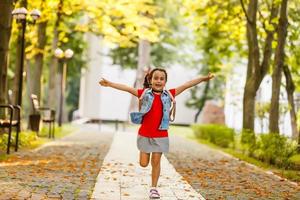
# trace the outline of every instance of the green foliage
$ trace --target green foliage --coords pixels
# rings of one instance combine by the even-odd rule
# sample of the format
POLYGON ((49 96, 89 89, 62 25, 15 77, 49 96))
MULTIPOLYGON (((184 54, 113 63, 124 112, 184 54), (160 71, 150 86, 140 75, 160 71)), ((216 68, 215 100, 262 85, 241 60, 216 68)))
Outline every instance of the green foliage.
MULTIPOLYGON (((45 143, 46 142, 52 141, 52 139, 48 139, 48 126, 43 126, 45 127, 42 127, 39 133, 39 136, 36 135, 36 132, 30 131, 23 131, 19 133, 19 148, 27 148, 31 149, 41 145, 45 143)), ((66 124, 61 127, 55 126, 55 138, 58 139, 63 137, 79 129, 76 127, 69 124, 66 124)), ((8 138, 8 134, 5 133, 0 135, 0 150, 2 151, 6 151, 8 138)), ((12 133, 11 148, 14 147, 16 140, 16 133, 14 132, 12 133)))
POLYGON ((293 167, 294 168, 300 170, 300 154, 296 154, 292 156, 291 156, 288 161, 291 163, 292 163, 293 167))
POLYGON ((270 107, 270 103, 268 102, 256 102, 255 108, 256 110, 255 109, 256 116, 257 116, 261 119, 262 119, 266 118, 268 113, 269 113, 270 107))
POLYGON ((291 141, 287 139, 287 137, 278 134, 270 133, 268 134, 261 134, 257 143, 256 149, 254 153, 256 157, 263 161, 271 164, 275 164, 281 167, 287 168, 290 164, 290 162, 289 158, 296 154, 296 143, 291 141))
POLYGON ((284 136, 277 134, 263 134, 257 135, 249 130, 243 130, 241 134, 241 139, 240 141, 242 145, 242 151, 249 156, 254 157, 264 162, 281 167, 286 168, 290 166, 292 162, 288 159, 296 153, 296 143, 291 141, 284 136))
POLYGON ((294 161, 289 158, 296 154, 296 142, 290 140, 286 137, 281 135, 273 133, 256 135, 256 134, 249 130, 243 130, 241 134, 241 139, 240 141, 243 153, 269 164, 276 165, 282 168, 287 168, 295 166, 294 161))
MULTIPOLYGON (((181 29, 184 23, 178 16, 177 10, 179 9, 178 4, 174 4, 174 2, 169 0, 164 0, 160 1, 155 1, 155 6, 160 8, 157 12, 157 16, 164 20, 166 22, 166 26, 161 29, 160 32, 159 37, 157 42, 152 42, 151 45, 151 53, 150 51, 151 64, 155 66, 166 67, 170 66, 174 63, 180 63, 186 66, 194 66, 196 62, 194 58, 190 54, 183 51, 178 51, 179 49, 184 50, 186 46, 192 47, 194 43, 189 37, 189 33, 181 29)), ((138 46, 132 46, 134 47, 128 46, 124 47, 120 45, 115 46, 117 47, 112 48, 109 55, 113 58, 114 64, 117 64, 124 68, 136 69, 138 60, 138 46)))
POLYGON ((8 135, 7 134, 3 134, 1 135, 0 136, 0 148, 4 150, 5 149, 6 149, 8 139, 8 135))
MULTIPOLYGON (((217 76, 209 82, 209 87, 202 90, 197 87, 190 90, 191 94, 190 99, 186 102, 186 106, 197 109, 199 114, 207 100, 213 99, 224 100, 225 82, 229 71, 232 65, 223 63, 232 63, 232 61, 236 56, 240 57, 246 55, 245 47, 244 43, 246 34, 243 20, 242 19, 242 12, 239 3, 235 1, 222 1, 218 0, 208 1, 200 1, 184 0, 180 9, 183 16, 193 32, 194 42, 195 47, 199 55, 198 63, 195 66, 201 75, 205 75, 209 72, 213 72, 217 76)), ((195 119, 196 121, 197 113, 195 119)))
MULTIPOLYGON (((37 137, 35 132, 29 131, 25 131, 27 132, 21 132, 19 135, 19 143, 20 147, 29 146, 33 140, 34 141, 37 140, 37 137)), ((15 136, 13 139, 13 143, 15 143, 15 138, 16 140, 15 136)))
POLYGON ((269 114, 270 107, 270 103, 268 102, 256 102, 255 107, 255 114, 260 120, 261 132, 263 132, 264 128, 264 120, 267 119, 267 118, 269 114))
POLYGON ((115 0, 105 0, 103 1, 90 1, 87 10, 88 12, 89 30, 100 35, 103 35, 104 40, 117 44, 122 47, 134 47, 140 39, 144 39, 153 42, 157 42, 159 39, 159 35, 160 31, 165 25, 165 21, 161 18, 157 16, 158 11, 158 7, 154 3, 154 1, 150 0, 131 1, 130 3, 125 1, 115 0))
MULTIPOLYGON (((30 145, 33 141, 37 140, 37 138, 35 132, 29 131, 25 131, 27 132, 20 132, 19 135, 19 147, 21 147, 30 146, 30 145)), ((0 149, 5 150, 6 150, 7 146, 8 138, 8 134, 4 134, 0 135, 0 149)), ((11 147, 15 145, 16 141, 16 134, 14 131, 12 134, 11 143, 11 147)))
POLYGON ((196 44, 199 49, 203 51, 203 56, 204 64, 207 64, 211 67, 216 67, 218 68, 224 58, 229 58, 237 54, 240 56, 245 56, 246 52, 244 46, 246 32, 242 9, 238 1, 223 1, 219 0, 207 1, 199 1, 185 0, 181 9, 181 13, 184 15, 194 32, 196 39, 196 44))
MULTIPOLYGON (((264 127, 263 128, 264 122, 264 120, 268 118, 270 110, 270 102, 256 102, 255 107, 255 115, 260 119, 261 133, 263 133, 264 127)), ((287 104, 281 103, 279 105, 279 110, 280 116, 285 116, 285 115, 289 110, 289 108, 287 104)), ((281 119, 283 120, 282 117, 281 119)))
POLYGON ((300 28, 299 30, 300 25, 299 4, 299 0, 295 1, 295 0, 289 2, 289 12, 288 10, 289 15, 288 17, 289 23, 288 27, 287 44, 286 53, 286 62, 290 68, 292 73, 292 77, 294 81, 296 87, 296 91, 300 93, 300 73, 299 69, 300 63, 300 44, 299 46, 300 39, 299 34, 300 36, 300 28))
POLYGON ((253 152, 255 151, 256 145, 256 137, 255 133, 250 130, 243 130, 241 134, 241 139, 240 141, 242 145, 242 151, 246 154, 250 156, 253 156, 253 152))
POLYGON ((233 129, 227 127, 222 125, 209 124, 207 125, 193 125, 192 128, 196 137, 207 140, 219 146, 224 147, 229 147, 229 146, 234 144, 234 139, 235 133, 233 129))
POLYGON ((298 130, 300 130, 300 108, 297 113, 297 120, 298 130))

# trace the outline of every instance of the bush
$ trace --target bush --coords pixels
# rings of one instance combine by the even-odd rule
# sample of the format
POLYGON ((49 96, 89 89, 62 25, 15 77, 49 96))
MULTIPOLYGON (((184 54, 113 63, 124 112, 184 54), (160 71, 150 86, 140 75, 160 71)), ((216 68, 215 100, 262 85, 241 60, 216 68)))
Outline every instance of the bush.
POLYGON ((290 140, 286 137, 282 135, 271 133, 267 134, 261 134, 257 143, 257 147, 255 151, 255 157, 256 157, 261 160, 268 163, 278 165, 276 166, 287 168, 289 167, 291 163, 289 158, 296 154, 296 147, 297 147, 296 143, 290 140))
MULTIPOLYGON (((35 132, 31 131, 25 131, 20 133, 19 134, 19 146, 22 147, 30 146, 30 145, 33 141, 37 140, 37 137, 35 132)), ((15 139, 17 138, 14 138, 13 141, 15 144, 15 139)))
POLYGON ((207 125, 193 125, 192 128, 196 137, 206 140, 215 144, 219 146, 227 148, 228 147, 232 144, 233 146, 234 142, 234 139, 235 133, 233 129, 227 127, 222 125, 209 124, 207 125))
POLYGON ((300 170, 300 154, 296 154, 292 156, 288 159, 289 164, 290 162, 292 167, 292 168, 298 170, 300 170))
MULTIPOLYGON (((30 146, 31 142, 36 140, 37 138, 35 132, 27 131, 23 131, 19 133, 19 139, 18 143, 19 147, 21 147, 30 146)), ((8 134, 4 134, 0 135, 0 149, 5 150, 6 150, 7 146, 8 138, 8 134)), ((11 141, 11 147, 14 147, 16 143, 16 132, 12 132, 11 141)))
POLYGON ((8 134, 1 134, 0 137, 0 149, 5 150, 6 150, 8 139, 8 134))
POLYGON ((241 141, 240 141, 242 145, 244 154, 246 150, 246 154, 250 156, 253 156, 253 154, 256 148, 256 137, 255 133, 250 130, 248 130, 244 129, 241 134, 241 141))

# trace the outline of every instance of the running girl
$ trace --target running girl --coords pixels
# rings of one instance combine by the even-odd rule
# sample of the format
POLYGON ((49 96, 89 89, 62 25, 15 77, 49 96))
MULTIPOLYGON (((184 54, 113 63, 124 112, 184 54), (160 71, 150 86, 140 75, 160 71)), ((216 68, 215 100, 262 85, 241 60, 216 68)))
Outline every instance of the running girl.
POLYGON ((109 87, 128 92, 137 97, 140 98, 140 108, 139 112, 131 113, 131 119, 133 123, 141 124, 138 133, 137 142, 137 146, 140 152, 140 165, 143 167, 147 167, 151 157, 152 175, 152 185, 149 196, 152 199, 159 199, 160 195, 156 187, 159 179, 161 169, 160 164, 162 153, 167 153, 169 150, 169 142, 168 133, 169 121, 172 116, 170 116, 170 112, 175 108, 175 96, 179 95, 185 90, 198 84, 205 81, 208 81, 215 76, 209 73, 207 76, 199 77, 187 82, 176 88, 168 90, 164 90, 167 80, 167 73, 165 69, 160 68, 156 68, 146 75, 143 89, 136 89, 123 84, 112 82, 102 78, 99 83, 105 87, 109 87))

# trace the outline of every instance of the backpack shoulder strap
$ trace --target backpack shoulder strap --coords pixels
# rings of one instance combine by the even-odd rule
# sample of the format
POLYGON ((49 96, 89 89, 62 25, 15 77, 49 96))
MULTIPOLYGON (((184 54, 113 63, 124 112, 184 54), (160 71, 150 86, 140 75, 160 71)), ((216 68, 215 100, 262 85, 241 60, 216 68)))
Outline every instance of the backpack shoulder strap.
POLYGON ((170 97, 172 102, 174 103, 175 101, 175 99, 171 92, 168 90, 166 90, 168 93, 170 97))
POLYGON ((171 97, 172 105, 170 109, 170 121, 174 122, 173 121, 175 120, 176 108, 176 102, 174 97, 170 91, 168 90, 166 91, 168 92, 170 99, 171 97))

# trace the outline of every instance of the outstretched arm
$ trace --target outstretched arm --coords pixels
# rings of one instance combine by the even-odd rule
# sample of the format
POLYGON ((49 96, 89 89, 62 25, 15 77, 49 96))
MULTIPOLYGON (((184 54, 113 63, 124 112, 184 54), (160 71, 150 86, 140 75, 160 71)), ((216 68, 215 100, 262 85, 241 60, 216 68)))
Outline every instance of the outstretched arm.
POLYGON ((203 77, 199 77, 197 78, 187 82, 180 86, 176 88, 175 89, 175 96, 179 95, 181 93, 185 90, 198 84, 204 81, 208 81, 213 78, 214 78, 214 75, 210 73, 208 75, 203 77))
POLYGON ((119 90, 128 92, 135 96, 139 96, 138 95, 137 89, 130 87, 126 85, 112 82, 107 80, 103 78, 102 78, 99 82, 100 85, 106 87, 111 87, 119 90))

